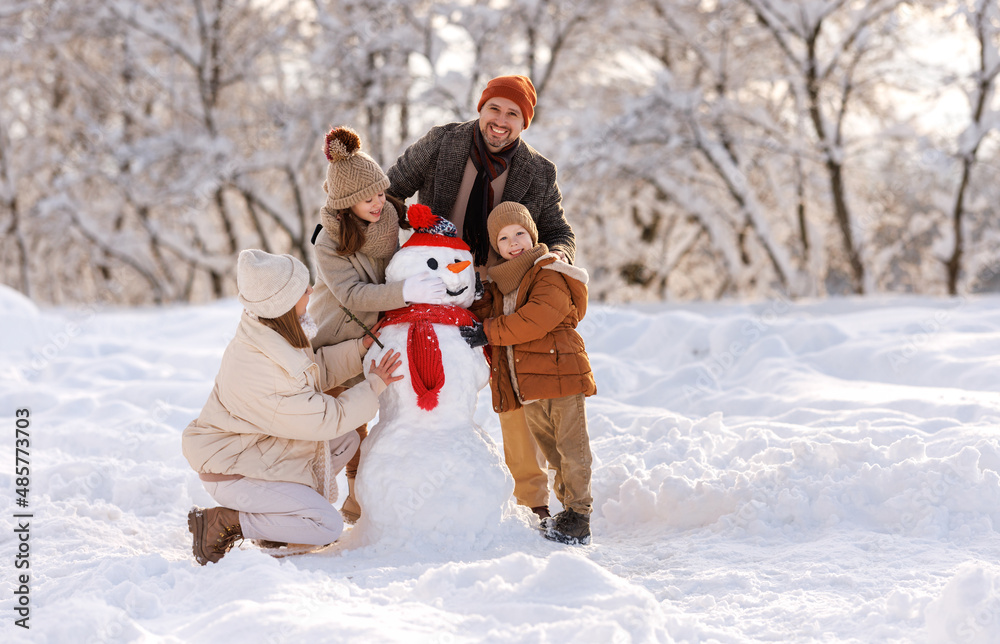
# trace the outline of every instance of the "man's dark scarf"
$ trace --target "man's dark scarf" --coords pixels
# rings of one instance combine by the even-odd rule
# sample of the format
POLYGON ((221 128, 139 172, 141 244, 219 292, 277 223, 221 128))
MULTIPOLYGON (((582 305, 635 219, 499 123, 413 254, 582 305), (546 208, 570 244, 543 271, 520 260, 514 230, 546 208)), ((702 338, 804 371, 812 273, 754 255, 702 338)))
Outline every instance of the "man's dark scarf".
POLYGON ((490 243, 486 220, 496 203, 492 182, 506 170, 520 143, 520 137, 497 153, 490 151, 486 144, 478 123, 473 129, 473 144, 470 152, 470 156, 477 170, 477 175, 468 201, 463 228, 463 239, 469 246, 473 254, 475 266, 484 266, 488 259, 490 243))

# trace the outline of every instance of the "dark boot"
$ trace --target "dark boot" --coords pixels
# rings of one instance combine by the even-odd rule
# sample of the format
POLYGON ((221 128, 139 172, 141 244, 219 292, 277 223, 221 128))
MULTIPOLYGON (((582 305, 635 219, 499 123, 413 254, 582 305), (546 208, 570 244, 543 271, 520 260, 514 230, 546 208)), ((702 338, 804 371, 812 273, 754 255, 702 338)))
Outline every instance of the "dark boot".
POLYGON ((534 514, 537 515, 540 520, 543 520, 551 516, 549 509, 547 505, 543 505, 539 506, 530 508, 534 514))
POLYGON ((580 514, 568 508, 543 522, 543 536, 547 539, 570 545, 586 545, 590 543, 591 537, 589 515, 580 514))
POLYGON ((209 562, 216 563, 231 549, 237 540, 242 541, 243 537, 239 520, 239 512, 228 508, 218 507, 206 509, 195 507, 188 513, 188 527, 193 537, 192 550, 195 558, 200 565, 205 565, 209 562))

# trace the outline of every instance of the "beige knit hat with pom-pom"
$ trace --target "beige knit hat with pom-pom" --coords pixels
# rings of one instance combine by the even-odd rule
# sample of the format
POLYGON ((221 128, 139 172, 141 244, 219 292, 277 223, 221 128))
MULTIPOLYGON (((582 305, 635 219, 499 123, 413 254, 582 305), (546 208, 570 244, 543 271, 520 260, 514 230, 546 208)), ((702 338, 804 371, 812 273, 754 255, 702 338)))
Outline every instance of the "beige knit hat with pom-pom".
POLYGON ((324 152, 329 161, 324 189, 327 193, 326 207, 332 211, 349 208, 357 203, 365 201, 386 190, 390 184, 388 177, 374 160, 368 155, 361 151, 361 140, 358 134, 348 127, 338 127, 330 130, 325 137, 324 152))

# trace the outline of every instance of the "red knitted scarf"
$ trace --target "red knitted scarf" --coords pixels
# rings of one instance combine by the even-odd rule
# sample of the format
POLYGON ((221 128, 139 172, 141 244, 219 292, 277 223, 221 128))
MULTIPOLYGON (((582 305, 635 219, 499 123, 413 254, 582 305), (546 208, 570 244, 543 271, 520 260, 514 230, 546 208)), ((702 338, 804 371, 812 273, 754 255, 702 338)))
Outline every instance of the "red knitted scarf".
POLYGON ((468 326, 480 320, 466 308, 450 305, 413 304, 407 307, 386 311, 383 320, 383 325, 410 323, 407 335, 407 354, 412 386, 417 396, 418 405, 424 410, 432 410, 437 406, 439 393, 445 381, 441 352, 437 336, 432 324, 443 324, 457 326, 468 326))

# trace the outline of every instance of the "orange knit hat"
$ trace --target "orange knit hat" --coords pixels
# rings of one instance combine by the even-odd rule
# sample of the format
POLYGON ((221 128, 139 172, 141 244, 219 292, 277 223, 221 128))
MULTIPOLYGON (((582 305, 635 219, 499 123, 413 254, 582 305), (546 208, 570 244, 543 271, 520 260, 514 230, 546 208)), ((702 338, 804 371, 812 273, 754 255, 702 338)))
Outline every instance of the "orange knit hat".
POLYGON ((536 91, 530 79, 521 75, 510 75, 497 77, 489 81, 481 97, 477 107, 477 112, 481 111, 487 100, 494 97, 506 98, 516 103, 521 110, 524 122, 524 129, 527 129, 533 116, 533 111, 537 98, 536 91))

